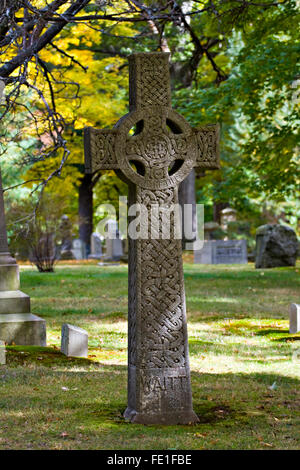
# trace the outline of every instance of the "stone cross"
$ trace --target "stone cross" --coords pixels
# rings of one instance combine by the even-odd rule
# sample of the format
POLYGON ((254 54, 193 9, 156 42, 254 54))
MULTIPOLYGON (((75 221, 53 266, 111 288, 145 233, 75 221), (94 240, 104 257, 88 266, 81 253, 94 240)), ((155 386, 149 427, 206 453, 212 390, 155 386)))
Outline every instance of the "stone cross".
MULTIPOLYGON (((173 238, 169 239, 129 239, 128 352, 128 405, 124 416, 133 422, 148 424, 184 424, 196 422, 198 419, 193 410, 190 377, 185 299, 183 275, 181 240, 173 238)), ((119 121, 112 130, 85 129, 85 145, 86 171, 113 170, 129 184, 129 205, 140 202, 150 210, 152 205, 178 204, 178 187, 194 167, 213 169, 219 168, 219 127, 215 125, 193 130, 185 119, 172 109, 169 70, 169 53, 139 53, 129 56, 130 112, 119 121)))

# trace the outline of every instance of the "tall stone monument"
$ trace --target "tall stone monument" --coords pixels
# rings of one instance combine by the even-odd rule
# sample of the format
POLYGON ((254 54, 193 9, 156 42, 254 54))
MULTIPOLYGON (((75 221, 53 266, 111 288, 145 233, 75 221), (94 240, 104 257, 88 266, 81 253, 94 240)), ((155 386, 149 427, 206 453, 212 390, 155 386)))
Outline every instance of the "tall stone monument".
MULTIPOLYGON (((148 424, 184 424, 198 421, 192 406, 185 300, 182 261, 182 248, 180 238, 158 239, 129 239, 129 285, 128 330, 129 339, 128 356, 128 405, 124 416, 133 422, 148 424)), ((171 97, 169 71, 169 53, 140 53, 129 56, 130 90, 130 112, 119 121, 113 130, 85 129, 86 171, 112 169, 129 184, 129 204, 142 203, 150 211, 153 205, 165 206, 178 203, 178 187, 194 167, 214 169, 219 167, 219 129, 217 125, 194 129, 190 127, 186 120, 171 108, 171 97)))
POLYGON ((46 324, 44 320, 37 316, 30 313, 30 300, 29 296, 20 291, 19 268, 15 259, 11 257, 8 247, 3 194, 1 171, 0 169, 0 340, 9 344, 14 343, 18 345, 31 345, 46 346, 46 324))

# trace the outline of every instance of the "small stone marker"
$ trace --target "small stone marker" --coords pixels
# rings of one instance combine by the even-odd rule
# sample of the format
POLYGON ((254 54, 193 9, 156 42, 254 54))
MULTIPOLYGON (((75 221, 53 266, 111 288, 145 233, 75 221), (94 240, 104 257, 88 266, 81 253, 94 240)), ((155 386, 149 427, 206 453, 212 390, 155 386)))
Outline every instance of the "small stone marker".
POLYGON ((5 342, 0 340, 0 365, 5 365, 6 363, 6 355, 5 342))
POLYGON ((86 258, 86 248, 85 244, 82 240, 78 239, 74 239, 72 243, 72 250, 71 250, 75 259, 77 260, 81 260, 86 258))
POLYGON ((247 244, 246 240, 205 240, 202 250, 194 250, 194 260, 195 264, 245 264, 248 262, 247 257, 247 244))
MULTIPOLYGON (((163 238, 163 227, 160 223, 159 237, 129 238, 128 352, 128 406, 123 416, 135 423, 150 424, 183 424, 194 423, 199 420, 193 410, 192 404, 182 259, 182 240, 172 235, 168 238, 163 238)), ((214 125, 193 130, 185 119, 172 109, 169 70, 169 53, 138 53, 129 56, 130 112, 120 120, 112 130, 85 129, 85 144, 86 172, 91 173, 98 170, 116 170, 129 185, 129 201, 130 207, 137 203, 147 208, 148 222, 147 227, 151 226, 150 214, 153 208, 178 205, 178 185, 187 177, 194 167, 210 169, 219 168, 219 127, 214 125)), ((176 224, 172 221, 173 230, 176 224)))
POLYGON ((120 236, 118 228, 118 223, 114 220, 109 220, 106 227, 107 229, 107 235, 105 239, 105 245, 106 249, 105 258, 104 256, 105 261, 119 261, 123 256, 123 245, 120 236))
POLYGON ((102 250, 102 241, 100 236, 98 233, 94 232, 91 236, 91 252, 88 257, 90 259, 102 259, 103 255, 102 250))
POLYGON ((289 330, 290 334, 294 334, 300 332, 300 305, 293 303, 290 306, 290 323, 289 330))
POLYGON ((88 357, 88 335, 87 331, 79 327, 73 325, 67 324, 62 324, 61 348, 61 352, 67 356, 76 357, 88 357))

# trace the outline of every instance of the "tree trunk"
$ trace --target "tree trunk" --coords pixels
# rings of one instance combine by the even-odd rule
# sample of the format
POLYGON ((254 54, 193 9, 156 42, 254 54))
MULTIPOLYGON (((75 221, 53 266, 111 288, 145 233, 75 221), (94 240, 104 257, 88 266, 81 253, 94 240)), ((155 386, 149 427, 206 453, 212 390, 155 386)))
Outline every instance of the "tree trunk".
POLYGON ((86 257, 90 254, 91 247, 90 246, 91 241, 91 237, 93 230, 93 188, 92 175, 86 173, 80 180, 81 183, 79 187, 79 238, 85 243, 86 249, 86 257))
POLYGON ((214 201, 213 208, 213 215, 214 221, 220 224, 221 224, 221 211, 226 208, 230 206, 229 205, 228 203, 221 202, 215 203, 214 201))

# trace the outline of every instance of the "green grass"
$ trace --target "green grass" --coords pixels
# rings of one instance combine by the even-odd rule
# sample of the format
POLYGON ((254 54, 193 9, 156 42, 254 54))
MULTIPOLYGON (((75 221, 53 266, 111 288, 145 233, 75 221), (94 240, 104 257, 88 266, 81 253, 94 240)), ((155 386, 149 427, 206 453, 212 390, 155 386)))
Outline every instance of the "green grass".
POLYGON ((199 424, 191 426, 147 426, 130 424, 123 420, 122 413, 126 407, 127 367, 127 266, 99 267, 94 265, 58 266, 54 274, 40 274, 28 266, 21 269, 22 290, 31 296, 33 312, 47 319, 47 348, 12 346, 7 348, 7 366, 0 366, 0 449, 257 449, 299 449, 300 413, 300 334, 290 335, 288 331, 288 307, 291 302, 300 302, 300 268, 285 268, 266 270, 255 270, 252 266, 206 266, 185 264, 185 274, 194 408, 200 419, 199 424), (87 329, 89 333, 89 359, 69 359, 59 353, 61 324, 69 322, 87 329))

